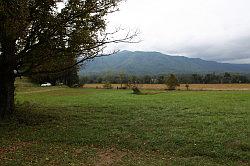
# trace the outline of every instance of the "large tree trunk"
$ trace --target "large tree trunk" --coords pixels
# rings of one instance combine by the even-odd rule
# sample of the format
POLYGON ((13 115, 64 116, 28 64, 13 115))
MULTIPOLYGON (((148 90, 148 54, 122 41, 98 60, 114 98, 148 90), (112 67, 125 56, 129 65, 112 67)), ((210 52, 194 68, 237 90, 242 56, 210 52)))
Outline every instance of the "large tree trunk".
POLYGON ((0 119, 2 119, 9 115, 13 113, 14 109, 14 93, 15 87, 14 89, 15 74, 14 72, 16 64, 15 40, 8 40, 6 39, 5 41, 1 43, 2 49, 2 53, 0 56, 0 119))
POLYGON ((2 119, 11 114, 14 110, 14 89, 15 91, 14 82, 15 79, 13 71, 8 71, 4 70, 6 71, 1 71, 0 76, 0 115, 2 119))

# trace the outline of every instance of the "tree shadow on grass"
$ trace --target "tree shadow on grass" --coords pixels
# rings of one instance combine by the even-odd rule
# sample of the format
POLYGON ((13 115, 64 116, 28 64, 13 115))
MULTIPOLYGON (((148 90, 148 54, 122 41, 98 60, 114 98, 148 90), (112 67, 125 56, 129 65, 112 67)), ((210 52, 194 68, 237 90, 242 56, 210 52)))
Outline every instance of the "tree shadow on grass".
POLYGON ((55 116, 48 113, 48 111, 43 111, 47 108, 42 107, 37 104, 29 102, 25 102, 23 103, 16 103, 15 108, 15 110, 12 115, 6 118, 5 120, 1 121, 0 122, 0 127, 17 126, 34 126, 41 125, 45 123, 52 123, 54 122, 59 118, 55 116))

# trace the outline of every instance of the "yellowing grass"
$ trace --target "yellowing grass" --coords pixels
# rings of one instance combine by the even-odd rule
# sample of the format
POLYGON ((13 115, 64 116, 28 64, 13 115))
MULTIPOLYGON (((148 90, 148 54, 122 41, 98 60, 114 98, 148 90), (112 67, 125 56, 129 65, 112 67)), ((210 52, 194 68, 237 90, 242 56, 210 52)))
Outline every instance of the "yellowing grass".
MULTIPOLYGON (((189 90, 250 90, 250 84, 189 84, 189 90)), ((167 86, 163 84, 139 84, 141 85, 137 85, 142 89, 157 90, 163 90, 167 88, 167 86)), ((103 88, 103 84, 84 84, 86 85, 82 86, 84 88, 103 88)), ((181 84, 181 86, 177 88, 181 90, 186 90, 186 88, 185 84, 181 84)), ((121 87, 120 86, 120 84, 112 84, 113 88, 121 87)))

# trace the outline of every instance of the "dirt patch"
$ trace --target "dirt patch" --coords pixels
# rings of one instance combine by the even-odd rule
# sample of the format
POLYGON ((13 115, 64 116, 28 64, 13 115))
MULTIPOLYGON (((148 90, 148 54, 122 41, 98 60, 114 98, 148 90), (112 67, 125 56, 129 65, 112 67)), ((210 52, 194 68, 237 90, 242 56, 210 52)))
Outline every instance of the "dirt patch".
POLYGON ((65 91, 61 90, 61 91, 52 92, 50 93, 51 92, 47 93, 51 96, 59 97, 64 96, 80 96, 89 94, 93 94, 90 92, 88 92, 77 89, 76 89, 72 91, 65 91))
POLYGON ((248 144, 243 142, 237 141, 232 141, 234 142, 230 142, 225 145, 229 148, 235 149, 239 149, 243 151, 247 151, 246 152, 250 151, 250 148, 248 144))
POLYGON ((0 159, 2 154, 3 155, 7 153, 14 153, 18 150, 24 148, 30 147, 33 143, 31 142, 16 142, 11 145, 7 147, 3 147, 5 148, 0 147, 0 159))
POLYGON ((127 153, 120 151, 114 148, 112 148, 110 149, 98 152, 97 157, 98 155, 98 161, 94 164, 97 166, 108 166, 118 162, 122 160, 121 159, 125 156, 126 156, 127 153))
POLYGON ((39 93, 48 92, 60 90, 61 89, 47 89, 43 90, 39 90, 26 92, 17 92, 20 94, 26 94, 39 93))
POLYGON ((141 94, 144 95, 154 95, 164 93, 166 92, 145 92, 141 94))

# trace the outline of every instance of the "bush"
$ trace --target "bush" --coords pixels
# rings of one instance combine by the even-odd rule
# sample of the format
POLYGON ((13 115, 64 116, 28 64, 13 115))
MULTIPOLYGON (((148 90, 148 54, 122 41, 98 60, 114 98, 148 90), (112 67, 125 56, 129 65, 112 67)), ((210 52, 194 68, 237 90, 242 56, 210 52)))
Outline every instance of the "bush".
POLYGON ((166 84, 168 88, 168 90, 176 90, 176 87, 181 85, 179 83, 179 82, 175 75, 173 74, 172 73, 166 81, 166 84))
POLYGON ((112 89, 113 88, 111 83, 107 82, 103 85, 104 90, 105 89, 112 89))

